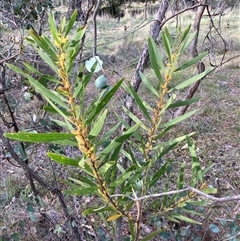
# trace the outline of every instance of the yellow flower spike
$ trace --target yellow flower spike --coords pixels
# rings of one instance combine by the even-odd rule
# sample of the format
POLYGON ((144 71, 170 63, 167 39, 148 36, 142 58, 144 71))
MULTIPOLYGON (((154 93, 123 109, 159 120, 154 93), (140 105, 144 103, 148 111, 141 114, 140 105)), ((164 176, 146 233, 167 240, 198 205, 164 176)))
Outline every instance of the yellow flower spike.
POLYGON ((82 134, 83 136, 87 136, 88 130, 86 127, 84 129, 83 127, 82 134))
POLYGON ((58 72, 59 75, 62 79, 62 75, 64 78, 65 74, 63 71, 64 70, 59 69, 58 72))
POLYGON ((62 45, 63 44, 64 44, 68 42, 68 38, 63 37, 62 36, 60 40, 62 45))
POLYGON ((167 63, 167 65, 170 69, 172 66, 172 64, 171 63, 167 63))
MULTIPOLYGON (((166 81, 169 77, 169 73, 165 73, 164 78, 166 81)), ((165 83, 162 87, 162 89, 165 88, 165 83)))
POLYGON ((178 55, 174 54, 171 56, 171 62, 172 64, 175 60, 177 56, 178 55))
POLYGON ((61 48, 61 46, 60 42, 59 42, 55 40, 54 43, 57 48, 61 48))
POLYGON ((73 101, 75 100, 74 97, 70 96, 69 99, 69 103, 70 105, 75 102, 73 101))

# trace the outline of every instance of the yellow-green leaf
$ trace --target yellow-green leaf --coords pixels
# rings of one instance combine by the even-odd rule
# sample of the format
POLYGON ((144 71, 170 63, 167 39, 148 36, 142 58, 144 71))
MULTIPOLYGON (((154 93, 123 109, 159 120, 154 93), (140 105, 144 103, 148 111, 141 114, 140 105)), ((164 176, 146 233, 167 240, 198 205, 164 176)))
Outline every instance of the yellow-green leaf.
POLYGON ((116 214, 111 216, 106 220, 109 221, 113 221, 117 219, 123 215, 121 214, 116 214))

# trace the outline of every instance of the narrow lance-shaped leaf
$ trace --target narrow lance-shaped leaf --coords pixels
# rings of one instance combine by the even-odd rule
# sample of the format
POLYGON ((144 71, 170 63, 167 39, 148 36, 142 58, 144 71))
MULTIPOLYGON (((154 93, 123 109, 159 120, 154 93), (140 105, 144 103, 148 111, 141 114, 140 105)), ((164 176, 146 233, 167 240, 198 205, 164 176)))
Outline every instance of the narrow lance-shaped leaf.
POLYGON ((163 40, 164 46, 168 56, 169 60, 170 62, 171 60, 172 53, 171 49, 171 45, 165 33, 164 32, 162 36, 163 40))
POLYGON ((156 54, 159 50, 155 48, 154 49, 153 42, 155 42, 151 39, 150 38, 148 42, 150 58, 152 67, 161 85, 163 84, 163 81, 162 76, 160 71, 160 67, 158 62, 156 54))
POLYGON ((171 96, 164 105, 159 114, 160 117, 158 121, 155 125, 155 126, 158 130, 160 123, 161 125, 162 120, 162 116, 163 117, 165 112, 168 108, 171 103, 173 102, 176 97, 176 95, 175 94, 171 95, 171 96))
POLYGON ((195 186, 195 185, 198 181, 199 179, 202 183, 203 182, 203 178, 200 164, 196 154, 193 142, 192 143, 189 137, 185 138, 187 139, 188 146, 192 159, 192 185, 195 186))
POLYGON ((142 176, 142 175, 144 172, 144 170, 146 170, 150 164, 150 162, 147 162, 139 168, 135 170, 137 171, 133 171, 131 177, 129 178, 128 179, 123 189, 122 190, 123 193, 125 193, 132 190, 132 185, 136 184, 137 182, 137 181, 141 180, 142 176))
POLYGON ((100 132, 102 129, 104 125, 108 110, 107 109, 100 115, 99 115, 98 119, 96 121, 93 125, 89 134, 90 138, 92 137, 96 137, 100 132))
POLYGON ((132 120, 133 121, 137 124, 139 124, 139 125, 142 129, 147 130, 147 128, 140 119, 129 110, 125 107, 123 105, 122 107, 124 111, 132 120))
POLYGON ((98 145, 100 145, 109 140, 110 138, 116 131, 119 127, 121 123, 120 122, 115 125, 104 134, 101 139, 97 144, 98 145))
POLYGON ((99 171, 98 169, 99 174, 104 176, 109 169, 110 168, 117 163, 114 161, 109 161, 105 163, 99 168, 99 171))
POLYGON ((156 144, 153 148, 153 150, 161 150, 161 148, 163 148, 167 147, 167 148, 175 144, 177 144, 186 139, 187 136, 190 136, 196 133, 194 132, 191 133, 186 135, 185 135, 172 139, 169 140, 165 142, 159 143, 161 144, 156 144))
POLYGON ((55 141, 59 141, 68 139, 69 140, 74 139, 74 135, 69 133, 35 133, 23 132, 20 132, 16 133, 8 133, 4 134, 7 138, 25 142, 40 143, 54 143, 55 141))
POLYGON ((58 35, 58 31, 56 25, 55 16, 54 18, 54 13, 50 13, 48 18, 48 22, 50 27, 51 33, 54 39, 57 43, 60 43, 60 40, 58 35))
POLYGON ((26 38, 27 41, 35 47, 35 49, 39 51, 34 44, 35 43, 44 51, 55 60, 57 59, 57 58, 55 53, 45 40, 34 31, 36 30, 30 29, 29 32, 30 35, 34 41, 35 42, 29 41, 27 40, 31 40, 28 38, 26 38))
POLYGON ((131 84, 128 85, 130 86, 125 87, 126 90, 126 88, 128 89, 130 94, 132 95, 136 102, 138 106, 141 110, 145 117, 151 122, 152 122, 152 120, 144 103, 143 102, 143 101, 140 96, 136 93, 131 84))
POLYGON ((177 124, 177 123, 181 122, 186 119, 195 114, 199 109, 197 109, 192 111, 191 111, 183 115, 176 118, 165 123, 161 125, 160 124, 160 128, 166 128, 177 124))
POLYGON ((181 164, 180 173, 178 177, 177 189, 182 189, 184 186, 184 171, 186 163, 184 162, 181 164))
POLYGON ((78 160, 71 158, 68 157, 60 154, 48 152, 47 155, 54 161, 61 164, 73 166, 78 166, 78 164, 79 160, 78 160))
POLYGON ((136 132, 139 127, 139 125, 135 124, 137 125, 135 125, 122 134, 121 136, 117 138, 113 141, 101 152, 100 156, 102 156, 106 155, 111 152, 120 145, 122 145, 125 140, 126 140, 132 135, 136 132))
POLYGON ((74 130, 73 129, 73 127, 71 123, 69 118, 55 105, 52 101, 45 96, 45 98, 52 107, 64 118, 66 124, 64 128, 68 129, 70 131, 74 130))
POLYGON ((155 185, 158 180, 160 180, 161 176, 165 174, 166 173, 168 168, 170 164, 170 161, 169 161, 165 163, 153 176, 149 184, 149 189, 155 185))
POLYGON ((59 98, 55 95, 47 88, 40 83, 32 77, 29 75, 25 73, 19 68, 11 64, 7 64, 8 67, 17 73, 21 74, 26 77, 29 81, 34 87, 35 88, 44 96, 42 97, 46 97, 50 99, 62 107, 67 110, 68 109, 66 104, 59 98))
POLYGON ((159 236, 159 234, 166 232, 165 231, 165 229, 161 228, 162 229, 157 229, 159 230, 155 231, 141 239, 141 241, 148 241, 153 239, 154 237, 159 236))
POLYGON ((111 99, 115 93, 121 85, 123 81, 123 79, 116 84, 116 85, 112 87, 108 93, 98 102, 96 106, 86 118, 87 118, 86 122, 85 124, 87 125, 91 123, 91 122, 107 104, 111 99))
POLYGON ((211 70, 209 69, 205 71, 197 75, 196 75, 193 77, 174 87, 167 92, 169 93, 173 91, 177 91, 187 87, 201 79, 205 77, 211 70))
POLYGON ((175 213, 171 213, 171 216, 182 221, 184 221, 188 223, 198 224, 201 225, 201 223, 185 216, 175 213))
POLYGON ((185 69, 197 63, 208 54, 208 52, 204 52, 200 54, 194 58, 187 62, 182 65, 175 70, 175 72, 185 69))
POLYGON ((170 50, 174 44, 174 41, 168 30, 167 26, 164 30, 164 33, 169 43, 169 44, 170 50))
POLYGON ((98 195, 98 191, 97 193, 98 187, 90 187, 88 188, 78 188, 71 190, 64 190, 63 192, 67 194, 78 196, 86 195, 86 196, 95 194, 98 195))
POLYGON ((181 47, 180 45, 179 53, 181 53, 187 48, 194 38, 196 34, 196 32, 192 33, 186 40, 187 41, 182 42, 181 47))
POLYGON ((174 149, 174 147, 180 142, 176 142, 171 144, 169 142, 170 145, 166 147, 167 148, 163 150, 162 151, 163 147, 159 150, 161 150, 160 156, 159 154, 158 159, 162 159, 161 158, 172 150, 174 149))
POLYGON ((65 38, 67 36, 72 28, 74 23, 75 23, 77 15, 77 10, 75 9, 68 23, 68 24, 65 34, 65 38))
MULTIPOLYGON (((56 113, 54 114, 58 113, 51 105, 47 105, 43 107, 44 110, 51 113, 56 113)), ((64 109, 60 107, 59 109, 67 116, 72 116, 72 114, 64 109)))
POLYGON ((191 28, 191 24, 184 30, 181 40, 182 44, 183 43, 188 35, 191 28))
POLYGON ((135 168, 135 165, 132 166, 127 170, 119 176, 118 176, 116 180, 110 184, 110 187, 117 187, 124 183, 127 179, 129 179, 132 174, 132 172, 135 168))
POLYGON ((171 108, 177 108, 177 107, 189 105, 193 103, 198 101, 200 98, 201 97, 194 97, 194 98, 183 101, 178 101, 169 105, 168 108, 168 109, 171 108))
POLYGON ((79 179, 72 178, 70 177, 69 179, 75 183, 85 187, 87 188, 88 187, 96 187, 98 184, 95 183, 91 180, 87 178, 82 175, 78 175, 78 177, 77 178, 79 179))
MULTIPOLYGON (((56 53, 58 53, 57 48, 53 43, 52 39, 45 35, 43 35, 41 36, 43 40, 48 47, 54 54, 56 56, 56 53)), ((56 57, 54 57, 54 59, 56 59, 56 57)), ((50 55, 51 56, 53 57, 54 56, 50 55)))
POLYGON ((31 65, 27 63, 24 63, 23 61, 23 65, 29 70, 33 73, 41 75, 43 74, 40 72, 31 65))
POLYGON ((60 31, 59 32, 63 33, 65 29, 66 23, 66 17, 65 16, 61 19, 60 26, 60 31))
POLYGON ((148 80, 142 72, 139 72, 139 74, 141 78, 141 79, 144 84, 154 95, 158 97, 159 95, 157 91, 156 90, 148 80))
POLYGON ((161 51, 160 53, 158 46, 157 48, 157 45, 154 40, 150 37, 148 41, 150 46, 151 46, 152 50, 150 51, 153 51, 155 56, 156 62, 157 60, 158 66, 160 67, 160 71, 161 69, 164 73, 165 65, 164 67, 163 56, 161 55, 161 51))

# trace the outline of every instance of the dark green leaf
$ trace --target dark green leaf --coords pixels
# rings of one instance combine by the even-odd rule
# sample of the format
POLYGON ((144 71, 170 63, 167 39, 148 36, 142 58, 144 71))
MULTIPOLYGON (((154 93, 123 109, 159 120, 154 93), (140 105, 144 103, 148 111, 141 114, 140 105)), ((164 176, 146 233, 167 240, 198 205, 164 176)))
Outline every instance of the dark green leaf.
POLYGON ((209 69, 205 71, 183 82, 169 90, 168 93, 172 92, 173 91, 177 91, 185 88, 196 82, 201 79, 205 77, 211 70, 209 69))
POLYGON ((180 173, 178 177, 177 189, 182 189, 184 186, 184 172, 186 163, 184 162, 181 164, 180 173))
POLYGON ((85 123, 86 125, 90 124, 93 119, 96 118, 99 113, 107 104, 111 99, 115 93, 121 85, 123 81, 123 79, 122 79, 114 86, 111 89, 97 104, 96 106, 87 117, 86 123, 85 123))
POLYGON ((178 101, 169 105, 168 108, 177 108, 177 107, 189 105, 193 103, 198 101, 200 98, 201 97, 194 97, 194 98, 183 101, 178 101))
POLYGON ((153 176, 149 184, 149 189, 156 184, 157 181, 165 174, 167 170, 170 165, 170 162, 169 161, 165 163, 153 176))
POLYGON ((135 168, 135 165, 132 166, 122 174, 118 177, 117 178, 115 181, 110 184, 110 187, 117 187, 119 186, 128 179, 129 179, 132 174, 132 172, 135 168))
MULTIPOLYGON (((44 106, 43 109, 48 112, 57 114, 58 113, 52 106, 48 105, 46 106, 44 106)), ((60 107, 59 108, 66 116, 70 116, 73 115, 64 109, 65 108, 60 107)))
POLYGON ((167 53, 169 60, 170 62, 171 60, 172 53, 171 49, 171 45, 169 40, 165 32, 164 34, 163 32, 162 37, 165 49, 167 53))
MULTIPOLYGON (((37 34, 33 29, 30 29, 29 32, 30 35, 33 39, 36 44, 54 60, 58 59, 57 58, 57 57, 54 50, 52 49, 44 39, 44 38, 38 35, 37 34)), ((29 43, 32 44, 31 40, 29 43)), ((37 49, 36 47, 37 46, 33 46, 35 47, 35 49, 37 49)), ((29 39, 27 38, 26 38, 27 40, 29 39)), ((40 51, 37 51, 39 52, 40 52, 40 51)), ((38 50, 41 50, 39 49, 38 50)))
POLYGON ((10 139, 12 139, 25 142, 40 143, 54 143, 55 141, 68 140, 74 139, 74 135, 69 133, 37 133, 23 132, 20 132, 16 133, 8 133, 4 134, 4 136, 10 139))
POLYGON ((96 137, 100 132, 102 129, 104 125, 108 110, 106 109, 98 118, 93 125, 89 134, 90 138, 92 137, 96 137))
POLYGON ((159 57, 160 54, 158 53, 159 51, 160 50, 158 50, 154 41, 151 37, 148 41, 148 45, 149 49, 150 58, 152 66, 153 69, 161 85, 163 85, 164 82, 162 78, 161 72, 160 70, 162 64, 162 60, 157 59, 156 53, 157 55, 157 52, 159 57), (160 63, 161 65, 159 65, 159 61, 160 63))
POLYGON ((184 221, 188 223, 197 224, 201 225, 201 223, 185 216, 175 213, 171 213, 171 216, 182 221, 184 221))
POLYGON ((156 231, 155 231, 141 239, 139 240, 142 241, 146 241, 151 240, 158 235, 164 232, 166 230, 164 229, 160 229, 156 231))
POLYGON ((189 33, 189 32, 191 28, 191 23, 184 31, 183 35, 182 36, 181 42, 184 42, 189 33))
POLYGON ((202 184, 203 180, 203 177, 201 169, 201 166, 196 154, 194 143, 192 142, 191 141, 189 137, 185 138, 187 139, 188 146, 192 159, 192 185, 195 186, 195 185, 199 180, 202 184))
MULTIPOLYGON (((79 185, 85 188, 93 187, 97 187, 97 184, 85 177, 83 175, 79 175, 78 178, 79 179, 71 178, 71 177, 68 179, 79 185)), ((76 185, 75 186, 76 188, 76 185)))
POLYGON ((97 189, 98 191, 98 187, 97 186, 95 187, 83 188, 79 188, 71 190, 64 190, 63 192, 67 194, 79 196, 86 195, 86 196, 89 195, 98 194, 97 189))
POLYGON ((79 161, 80 160, 73 159, 63 155, 55 153, 52 153, 48 152, 47 155, 53 160, 58 163, 66 165, 75 166, 80 166, 78 165, 79 161))
POLYGON ((157 91, 148 80, 142 72, 139 72, 139 74, 141 78, 141 79, 144 84, 154 95, 158 97, 159 95, 157 91))
POLYGON ((100 167, 98 171, 100 174, 104 176, 109 169, 110 168, 117 163, 114 161, 109 161, 107 162, 100 167))
POLYGON ((147 128, 144 124, 138 117, 125 107, 123 105, 122 107, 124 111, 132 120, 134 122, 139 125, 142 129, 147 130, 147 128))
POLYGON ((111 152, 116 148, 119 146, 121 146, 125 140, 129 139, 129 137, 135 133, 139 126, 137 125, 135 125, 129 129, 125 132, 119 137, 117 138, 113 141, 101 152, 100 156, 104 156, 111 152))
POLYGON ((72 28, 74 23, 75 23, 77 15, 77 11, 75 8, 74 12, 73 12, 71 17, 68 23, 68 25, 65 33, 65 37, 67 37, 68 34, 72 28))
POLYGON ((166 128, 177 124, 178 123, 183 121, 196 113, 199 109, 197 109, 192 111, 191 111, 181 116, 177 117, 176 118, 165 123, 161 125, 160 124, 160 128, 166 128))
POLYGON ((208 52, 204 52, 200 54, 194 58, 187 62, 182 65, 175 70, 175 72, 185 69, 193 65, 194 64, 198 63, 198 62, 208 54, 208 52))
POLYGON ((140 96, 136 93, 131 84, 128 84, 130 85, 126 88, 130 88, 129 89, 133 97, 138 105, 138 106, 141 110, 145 117, 151 122, 152 120, 147 110, 147 108, 146 108, 144 103, 143 102, 143 101, 140 96))
POLYGON ((60 43, 60 40, 58 34, 58 30, 57 30, 55 18, 54 13, 50 13, 48 17, 48 21, 51 32, 51 33, 53 37, 56 42, 60 43))

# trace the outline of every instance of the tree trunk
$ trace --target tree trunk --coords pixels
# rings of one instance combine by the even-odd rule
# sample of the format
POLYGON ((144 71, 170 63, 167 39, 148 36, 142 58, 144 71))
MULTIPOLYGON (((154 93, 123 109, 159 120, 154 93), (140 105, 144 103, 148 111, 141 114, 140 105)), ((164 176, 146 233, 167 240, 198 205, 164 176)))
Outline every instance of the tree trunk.
POLYGON ((75 9, 77 10, 77 17, 76 19, 81 22, 82 26, 84 24, 85 20, 85 15, 82 9, 82 0, 73 0, 71 1, 70 1, 68 9, 68 14, 67 12, 68 19, 70 18, 72 14, 75 9))

